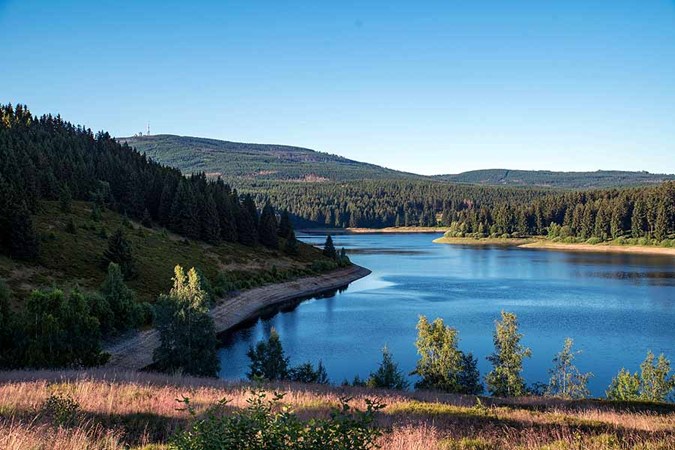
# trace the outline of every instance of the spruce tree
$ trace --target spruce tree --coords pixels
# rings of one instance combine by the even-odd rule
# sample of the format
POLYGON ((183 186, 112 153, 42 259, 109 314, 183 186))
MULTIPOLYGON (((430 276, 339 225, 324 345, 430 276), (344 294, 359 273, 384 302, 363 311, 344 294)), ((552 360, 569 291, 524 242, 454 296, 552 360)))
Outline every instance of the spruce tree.
POLYGON ((480 374, 477 365, 477 360, 472 353, 463 353, 462 351, 460 366, 460 370, 458 375, 459 393, 471 395, 477 395, 483 393, 484 388, 480 380, 480 374))
POLYGON ((279 236, 285 239, 288 239, 294 231, 293 228, 292 223, 290 219, 290 215, 288 214, 287 210, 283 210, 281 214, 279 223, 278 232, 279 236))
POLYGON ((279 247, 278 234, 278 226, 276 216, 273 208, 268 202, 264 207, 260 217, 259 232, 259 240, 262 245, 272 249, 276 249, 279 247))
POLYGON ((403 373, 398 369, 398 365, 393 361, 393 357, 386 345, 382 350, 382 361, 376 371, 371 373, 366 383, 367 387, 401 390, 407 390, 410 384, 403 373))
POLYGON ((252 380, 260 379, 271 381, 277 381, 287 379, 289 375, 289 358, 286 357, 278 334, 276 330, 272 328, 269 338, 265 341, 258 342, 255 347, 250 347, 247 354, 250 360, 250 370, 247 374, 247 377, 252 380))
POLYGON ((190 182, 186 179, 182 179, 178 185, 171 208, 170 219, 170 228, 176 232, 189 238, 199 239, 201 234, 198 206, 196 197, 190 182))
POLYGON ((217 208, 213 196, 209 193, 205 193, 203 203, 202 201, 201 216, 201 236, 204 241, 215 245, 219 243, 221 238, 220 220, 217 208))
POLYGON ((217 375, 219 368, 219 362, 217 354, 217 342, 213 320, 208 313, 206 302, 206 294, 201 288, 201 282, 197 271, 193 268, 186 274, 181 266, 176 266, 174 272, 174 284, 169 295, 161 295, 157 302, 155 323, 160 335, 160 346, 153 352, 153 360, 157 368, 164 372, 171 373, 180 372, 188 375, 213 377, 217 375))
POLYGON ((325 242, 323 250, 323 255, 329 258, 333 259, 337 259, 337 253, 331 235, 328 235, 325 242))
POLYGON ((110 237, 108 241, 108 248, 104 252, 103 258, 104 266, 107 269, 111 263, 117 264, 127 280, 134 279, 137 275, 137 271, 135 261, 133 255, 131 244, 126 238, 122 229, 123 228, 118 228, 110 237))
POLYGON ((25 202, 22 201, 10 217, 9 222, 10 227, 9 236, 9 248, 10 256, 14 258, 26 260, 34 260, 38 257, 39 251, 39 239, 34 229, 31 216, 25 202))
POLYGON ((112 324, 115 330, 122 331, 139 325, 140 319, 140 315, 139 306, 136 301, 134 292, 126 286, 121 268, 118 264, 110 263, 108 267, 107 275, 99 290, 100 293, 106 301, 112 315, 112 324))
POLYGON ((284 247, 284 252, 289 255, 294 256, 299 253, 299 244, 296 238, 295 233, 292 229, 289 236, 286 239, 284 247))

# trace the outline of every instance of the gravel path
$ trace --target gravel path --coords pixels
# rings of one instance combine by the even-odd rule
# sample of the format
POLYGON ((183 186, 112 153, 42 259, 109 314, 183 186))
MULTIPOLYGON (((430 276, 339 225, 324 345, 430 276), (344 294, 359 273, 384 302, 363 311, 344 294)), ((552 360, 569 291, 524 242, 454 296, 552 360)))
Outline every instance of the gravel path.
MULTIPOLYGON (((357 265, 347 267, 316 276, 302 278, 292 281, 264 286, 245 291, 233 297, 223 300, 210 311, 217 333, 222 333, 246 320, 256 316, 261 309, 294 300, 300 297, 312 296, 327 291, 337 289, 370 274, 369 270, 357 265)), ((112 355, 105 368, 127 370, 139 370, 151 365, 153 350, 159 346, 159 333, 154 329, 150 329, 127 336, 105 346, 104 350, 112 355)))

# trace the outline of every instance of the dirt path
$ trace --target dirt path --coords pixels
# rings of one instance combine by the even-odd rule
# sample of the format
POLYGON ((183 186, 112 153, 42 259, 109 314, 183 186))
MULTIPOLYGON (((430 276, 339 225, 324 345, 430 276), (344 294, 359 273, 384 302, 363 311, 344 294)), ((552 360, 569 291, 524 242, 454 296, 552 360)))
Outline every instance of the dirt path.
MULTIPOLYGON (((257 315, 260 310, 274 305, 281 304, 302 297, 315 295, 327 291, 337 289, 366 276, 371 273, 369 270, 356 265, 323 274, 278 284, 269 285, 245 291, 233 297, 225 299, 212 309, 210 313, 213 318, 217 334, 221 333, 257 315)), ((139 332, 133 335, 104 347, 111 356, 106 368, 128 370, 139 370, 150 365, 152 361, 152 353, 159 345, 159 333, 154 329, 139 332)))

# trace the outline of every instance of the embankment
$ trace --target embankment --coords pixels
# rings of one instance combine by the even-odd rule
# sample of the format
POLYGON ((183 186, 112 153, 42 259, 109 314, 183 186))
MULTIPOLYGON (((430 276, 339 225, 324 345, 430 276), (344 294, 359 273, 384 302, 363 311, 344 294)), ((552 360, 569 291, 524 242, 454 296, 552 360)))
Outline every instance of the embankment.
MULTIPOLYGON (((288 282, 264 286, 239 293, 235 296, 221 300, 210 312, 214 320, 215 328, 217 333, 222 333, 257 315, 259 311, 276 305, 280 305, 298 298, 311 296, 343 287, 370 274, 370 270, 356 265, 347 267, 316 276, 302 278, 288 282)), ((111 369, 134 370, 140 370, 152 364, 152 356, 154 349, 159 346, 159 333, 154 329, 141 331, 105 346, 104 351, 110 353, 111 357, 106 367, 111 369)))
POLYGON ((432 241, 435 243, 457 245, 464 245, 509 246, 521 248, 577 252, 625 253, 632 254, 647 254, 654 255, 675 256, 675 248, 642 245, 620 245, 608 243, 591 244, 583 243, 571 243, 553 242, 549 240, 540 238, 481 238, 483 239, 469 238, 441 237, 432 241))

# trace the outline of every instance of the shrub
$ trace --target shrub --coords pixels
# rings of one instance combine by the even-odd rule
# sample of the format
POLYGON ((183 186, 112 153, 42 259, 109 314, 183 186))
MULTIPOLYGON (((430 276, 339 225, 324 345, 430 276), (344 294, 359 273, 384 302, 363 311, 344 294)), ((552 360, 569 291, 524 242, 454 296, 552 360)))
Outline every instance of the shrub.
MULTIPOLYGON (((383 432, 375 426, 375 414, 385 406, 373 401, 366 400, 367 408, 363 411, 350 407, 348 399, 342 399, 339 407, 332 410, 329 418, 303 421, 291 410, 280 404, 285 394, 275 392, 269 399, 267 392, 260 390, 251 390, 251 396, 247 401, 248 407, 231 415, 225 415, 225 407, 228 401, 223 400, 208 410, 203 418, 196 419, 189 429, 178 432, 171 440, 170 448, 181 450, 208 450, 215 449, 250 450, 275 450, 279 449, 296 450, 368 450, 378 448, 376 442, 383 432)), ((182 398, 185 409, 194 417, 197 417, 189 402, 189 398, 182 398)))
POLYGON ((78 420, 80 409, 80 405, 71 397, 58 394, 52 394, 43 402, 40 408, 40 415, 48 420, 54 425, 62 427, 67 427, 74 426, 78 420))

